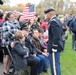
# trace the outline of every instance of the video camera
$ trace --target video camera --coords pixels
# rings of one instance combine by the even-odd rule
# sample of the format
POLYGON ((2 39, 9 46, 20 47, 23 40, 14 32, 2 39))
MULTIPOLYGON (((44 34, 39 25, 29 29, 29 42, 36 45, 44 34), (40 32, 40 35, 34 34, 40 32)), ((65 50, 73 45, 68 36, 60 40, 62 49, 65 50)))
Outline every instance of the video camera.
POLYGON ((3 3, 3 1, 1 0, 0 1, 1 6, 3 3))

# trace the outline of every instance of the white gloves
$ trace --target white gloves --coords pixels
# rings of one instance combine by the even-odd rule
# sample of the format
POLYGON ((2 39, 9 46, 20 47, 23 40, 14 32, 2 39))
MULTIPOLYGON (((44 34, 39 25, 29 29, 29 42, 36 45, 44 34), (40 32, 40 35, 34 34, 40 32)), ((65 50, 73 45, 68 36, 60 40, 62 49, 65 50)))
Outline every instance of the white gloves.
POLYGON ((52 48, 52 52, 57 52, 57 49, 52 48))

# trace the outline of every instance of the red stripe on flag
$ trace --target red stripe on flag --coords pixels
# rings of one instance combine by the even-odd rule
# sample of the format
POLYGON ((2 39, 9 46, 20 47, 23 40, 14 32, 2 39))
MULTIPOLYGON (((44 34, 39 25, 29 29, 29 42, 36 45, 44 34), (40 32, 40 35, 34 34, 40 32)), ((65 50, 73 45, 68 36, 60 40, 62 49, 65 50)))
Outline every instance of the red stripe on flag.
POLYGON ((24 11, 23 12, 24 19, 30 19, 34 17, 35 13, 36 12, 29 12, 29 7, 25 7, 24 11))

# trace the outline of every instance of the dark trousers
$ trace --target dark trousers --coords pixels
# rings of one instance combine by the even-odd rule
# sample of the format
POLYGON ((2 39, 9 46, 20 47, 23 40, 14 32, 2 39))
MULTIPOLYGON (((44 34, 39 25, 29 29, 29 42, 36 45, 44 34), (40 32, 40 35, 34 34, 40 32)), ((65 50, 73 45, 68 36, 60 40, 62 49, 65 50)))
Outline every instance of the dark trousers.
POLYGON ((38 65, 38 73, 41 73, 42 72, 45 61, 45 57, 42 55, 37 55, 39 56, 34 56, 34 59, 37 61, 38 65))
POLYGON ((76 34, 72 33, 72 50, 75 50, 76 48, 76 42, 75 44, 76 38, 76 34))
MULTIPOLYGON (((55 69, 56 67, 55 71, 56 69, 56 75, 61 75, 60 62, 60 52, 56 52, 54 53, 55 57, 55 69)), ((54 75, 54 70, 53 65, 54 61, 53 63, 53 56, 51 52, 49 55, 49 59, 51 71, 52 75, 54 75)))
POLYGON ((63 50, 64 52, 65 45, 65 41, 63 41, 63 50))
POLYGON ((37 66, 37 62, 33 57, 29 57, 25 59, 27 59, 27 65, 31 67, 31 74, 29 75, 37 75, 37 70, 38 70, 37 66))
POLYGON ((0 48, 0 62, 3 63, 3 51, 1 45, 0 48))

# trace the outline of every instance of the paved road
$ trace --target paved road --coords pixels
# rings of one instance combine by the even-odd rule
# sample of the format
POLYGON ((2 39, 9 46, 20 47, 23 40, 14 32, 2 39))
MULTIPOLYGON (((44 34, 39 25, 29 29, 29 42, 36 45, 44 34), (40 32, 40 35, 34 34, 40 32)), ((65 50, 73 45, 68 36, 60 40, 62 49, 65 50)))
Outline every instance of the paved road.
POLYGON ((0 75, 3 75, 3 64, 0 63, 0 75))

